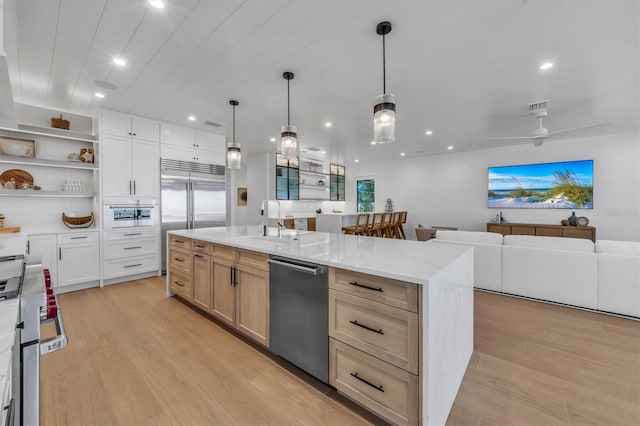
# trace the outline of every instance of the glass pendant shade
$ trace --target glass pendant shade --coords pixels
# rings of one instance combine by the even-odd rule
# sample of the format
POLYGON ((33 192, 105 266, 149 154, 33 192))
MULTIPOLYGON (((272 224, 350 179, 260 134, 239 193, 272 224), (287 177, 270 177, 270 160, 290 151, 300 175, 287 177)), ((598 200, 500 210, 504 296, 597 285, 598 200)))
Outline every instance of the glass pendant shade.
POLYGON ((241 169, 241 153, 240 144, 232 141, 227 144, 227 167, 230 169, 241 169))
POLYGON ((375 97, 374 114, 374 136, 373 143, 380 144, 390 143, 395 141, 395 137, 396 101, 395 96, 388 94, 383 94, 375 97))
POLYGON ((281 141, 280 152, 283 158, 289 160, 294 160, 298 155, 297 130, 295 126, 288 125, 282 126, 281 135, 281 141))

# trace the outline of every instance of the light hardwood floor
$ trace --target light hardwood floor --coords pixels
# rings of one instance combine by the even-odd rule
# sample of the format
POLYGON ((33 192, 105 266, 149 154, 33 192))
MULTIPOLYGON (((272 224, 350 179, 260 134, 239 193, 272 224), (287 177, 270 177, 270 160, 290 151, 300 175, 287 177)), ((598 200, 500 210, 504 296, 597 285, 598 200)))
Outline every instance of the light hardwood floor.
MULTIPOLYGON (((357 408, 329 388, 293 370, 175 299, 164 297, 164 278, 155 278, 66 294, 59 297, 69 338, 69 347, 41 358, 41 425, 214 425, 294 424, 337 425, 381 423, 378 419, 357 408)), ((536 425, 571 424, 640 425, 640 322, 481 292, 475 292, 475 351, 448 421, 448 425, 536 425)))

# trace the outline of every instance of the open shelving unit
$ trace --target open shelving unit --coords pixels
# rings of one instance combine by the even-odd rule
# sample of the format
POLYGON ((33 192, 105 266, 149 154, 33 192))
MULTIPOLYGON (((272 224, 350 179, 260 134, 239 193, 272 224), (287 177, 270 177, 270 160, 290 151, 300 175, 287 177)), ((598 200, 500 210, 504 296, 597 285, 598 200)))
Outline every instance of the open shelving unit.
POLYGON ((30 189, 21 190, 21 189, 10 190, 0 189, 0 197, 41 197, 64 198, 91 198, 95 196, 95 192, 83 192, 61 191, 36 190, 30 189))
POLYGON ((30 158, 15 157, 3 155, 0 155, 0 163, 6 164, 25 165, 62 168, 75 169, 98 170, 97 164, 92 163, 87 163, 67 161, 53 160, 30 158))

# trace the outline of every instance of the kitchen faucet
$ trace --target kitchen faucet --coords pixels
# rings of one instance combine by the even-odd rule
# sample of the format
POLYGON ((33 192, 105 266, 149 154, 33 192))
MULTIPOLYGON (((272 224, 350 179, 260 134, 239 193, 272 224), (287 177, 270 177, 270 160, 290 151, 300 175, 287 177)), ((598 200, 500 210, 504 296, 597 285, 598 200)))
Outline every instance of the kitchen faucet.
MULTIPOLYGON (((281 206, 279 200, 270 200, 266 199, 262 201, 261 210, 261 216, 265 216, 265 204, 267 208, 267 225, 269 217, 268 212, 269 203, 274 202, 276 203, 278 208, 277 215, 277 238, 281 238, 282 235, 280 230, 285 228, 281 221, 281 206)), ((261 230, 263 236, 267 236, 268 232, 267 233, 268 226, 264 225, 261 230)))

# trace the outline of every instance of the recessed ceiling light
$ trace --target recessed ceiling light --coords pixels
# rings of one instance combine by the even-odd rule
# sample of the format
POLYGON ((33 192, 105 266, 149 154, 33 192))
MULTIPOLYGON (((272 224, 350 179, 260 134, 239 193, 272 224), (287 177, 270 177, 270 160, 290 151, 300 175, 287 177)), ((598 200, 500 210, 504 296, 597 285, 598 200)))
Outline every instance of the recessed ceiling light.
POLYGON ((324 151, 321 151, 321 154, 326 154, 326 151, 322 150, 324 151))
POLYGON ((357 159, 353 160, 357 163, 359 162, 359 159, 357 159))
POLYGON ((123 58, 119 57, 115 57, 114 59, 113 57, 113 63, 117 65, 122 67, 126 66, 127 63, 126 62, 123 58))
POLYGON ((376 141, 371 141, 371 145, 376 145, 376 141))
POLYGON ((276 142, 276 138, 275 137, 271 137, 270 140, 270 142, 276 142))
POLYGON ((325 125, 325 127, 331 127, 332 125, 332 123, 330 122, 326 122, 325 125))
POLYGON ((449 150, 453 150, 454 147, 452 146, 448 146, 447 149, 449 150))
POLYGON ((544 63, 540 65, 540 70, 547 70, 553 67, 554 64, 551 62, 544 62, 544 63))
POLYGON ((190 115, 189 117, 188 115, 188 120, 191 121, 196 121, 196 117, 192 115, 190 115))
POLYGON ((427 135, 432 135, 433 133, 433 131, 432 130, 428 130, 424 133, 427 135))
POLYGON ((405 156, 405 153, 403 152, 399 154, 401 155, 399 156, 405 156))
POLYGON ((99 98, 103 98, 106 96, 103 93, 99 92, 95 92, 94 95, 95 97, 99 98))
POLYGON ((155 8, 161 9, 165 7, 164 1, 160 0, 149 0, 149 4, 155 8))

